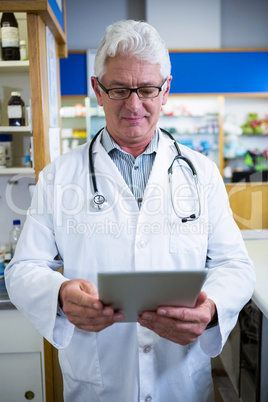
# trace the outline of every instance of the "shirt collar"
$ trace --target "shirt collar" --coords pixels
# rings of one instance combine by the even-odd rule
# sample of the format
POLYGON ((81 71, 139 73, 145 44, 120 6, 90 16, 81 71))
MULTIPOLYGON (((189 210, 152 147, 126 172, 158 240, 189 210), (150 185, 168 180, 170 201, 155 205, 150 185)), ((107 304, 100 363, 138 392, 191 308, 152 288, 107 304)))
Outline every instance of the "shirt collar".
MULTIPOLYGON (((113 139, 108 132, 106 128, 103 131, 101 139, 101 143, 105 149, 108 154, 111 152, 115 149, 116 149, 124 153, 126 153, 120 147, 113 139)), ((148 145, 143 154, 148 154, 157 153, 158 144, 159 138, 159 130, 160 129, 156 128, 155 133, 151 141, 148 145)))

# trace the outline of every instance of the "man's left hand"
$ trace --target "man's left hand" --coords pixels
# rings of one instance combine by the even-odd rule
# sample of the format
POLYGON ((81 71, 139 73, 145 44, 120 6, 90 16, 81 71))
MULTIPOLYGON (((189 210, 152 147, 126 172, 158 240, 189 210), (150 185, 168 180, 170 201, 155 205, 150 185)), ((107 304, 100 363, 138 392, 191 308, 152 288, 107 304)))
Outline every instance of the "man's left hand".
POLYGON ((206 328, 208 324, 216 315, 216 307, 213 301, 207 298, 206 292, 201 292, 194 308, 178 307, 159 307, 157 312, 144 312, 138 320, 141 326, 145 327, 153 331, 160 336, 166 339, 181 345, 186 345, 196 340, 203 332, 206 328))

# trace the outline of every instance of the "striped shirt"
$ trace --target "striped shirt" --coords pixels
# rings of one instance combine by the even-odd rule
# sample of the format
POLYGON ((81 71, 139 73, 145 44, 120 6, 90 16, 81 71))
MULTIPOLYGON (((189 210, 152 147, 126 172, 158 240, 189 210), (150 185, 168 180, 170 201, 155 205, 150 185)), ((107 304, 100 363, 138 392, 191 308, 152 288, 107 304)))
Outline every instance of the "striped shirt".
POLYGON ((109 134, 105 128, 101 139, 101 143, 115 164, 129 188, 132 192, 140 208, 147 183, 150 175, 157 151, 158 146, 159 134, 157 129, 151 141, 143 153, 136 158, 135 158, 130 154, 122 150, 109 134))

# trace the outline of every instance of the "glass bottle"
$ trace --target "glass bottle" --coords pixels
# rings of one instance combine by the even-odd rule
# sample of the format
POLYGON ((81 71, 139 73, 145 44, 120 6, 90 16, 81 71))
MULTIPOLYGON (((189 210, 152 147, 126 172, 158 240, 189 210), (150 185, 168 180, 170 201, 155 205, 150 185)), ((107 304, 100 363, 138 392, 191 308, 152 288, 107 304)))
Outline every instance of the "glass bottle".
POLYGON ((27 51, 26 42, 25 40, 21 40, 20 43, 20 60, 25 61, 23 60, 27 60, 27 51))
POLYGON ((18 92, 13 92, 12 91, 10 100, 8 102, 8 110, 9 126, 24 126, 25 124, 25 106, 24 102, 21 98, 21 94, 18 92))
POLYGON ((21 221, 19 220, 13 220, 13 227, 10 233, 10 242, 11 258, 13 258, 17 244, 19 238, 21 233, 21 221))
POLYGON ((16 19, 13 13, 3 13, 1 20, 1 26, 2 48, 2 60, 20 60, 19 37, 19 33, 18 24, 16 19))

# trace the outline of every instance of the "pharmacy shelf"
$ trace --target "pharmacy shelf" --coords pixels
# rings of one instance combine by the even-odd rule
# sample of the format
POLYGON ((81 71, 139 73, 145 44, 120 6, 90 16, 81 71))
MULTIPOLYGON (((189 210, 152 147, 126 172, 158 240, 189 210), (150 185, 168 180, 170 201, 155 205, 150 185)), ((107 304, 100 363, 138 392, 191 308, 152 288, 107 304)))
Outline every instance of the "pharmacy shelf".
POLYGON ((30 134, 32 133, 32 129, 31 125, 27 126, 0 126, 0 133, 30 133, 30 134))
POLYGON ((180 132, 174 131, 176 132, 171 133, 174 137, 177 136, 182 136, 184 137, 189 136, 187 137, 196 136, 211 136, 216 135, 214 136, 219 136, 219 131, 215 132, 180 132))
POLYGON ((0 176, 3 175, 34 175, 35 173, 34 169, 33 168, 25 167, 12 167, 8 168, 1 168, 0 171, 0 176))
POLYGON ((1 73, 7 73, 16 72, 17 70, 22 71, 28 72, 29 70, 29 60, 25 60, 27 61, 0 61, 0 65, 1 73))

